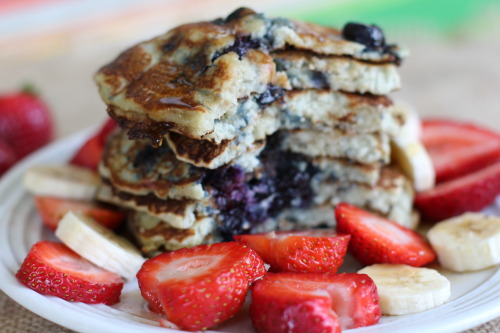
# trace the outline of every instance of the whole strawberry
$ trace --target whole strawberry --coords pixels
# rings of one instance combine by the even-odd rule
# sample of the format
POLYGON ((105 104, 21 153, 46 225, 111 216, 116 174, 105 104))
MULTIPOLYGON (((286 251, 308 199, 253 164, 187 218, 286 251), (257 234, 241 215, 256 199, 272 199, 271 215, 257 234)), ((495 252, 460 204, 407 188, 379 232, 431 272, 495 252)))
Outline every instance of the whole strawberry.
POLYGON ((22 158, 37 149, 48 143, 53 137, 53 126, 51 113, 45 103, 36 95, 32 93, 23 91, 0 96, 0 139, 7 143, 15 153, 18 159, 22 158))
POLYGON ((0 176, 6 171, 17 161, 17 157, 15 153, 10 145, 0 139, 0 176))

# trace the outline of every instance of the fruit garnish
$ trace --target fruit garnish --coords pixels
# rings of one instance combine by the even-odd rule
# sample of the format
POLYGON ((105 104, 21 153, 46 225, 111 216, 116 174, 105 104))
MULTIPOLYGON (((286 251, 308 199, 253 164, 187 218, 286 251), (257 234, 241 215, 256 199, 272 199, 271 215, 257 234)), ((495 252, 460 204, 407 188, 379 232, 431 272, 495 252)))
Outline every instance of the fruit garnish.
POLYGON ((104 124, 102 126, 96 135, 99 139, 99 142, 103 145, 105 145, 107 140, 112 133, 118 126, 117 122, 113 119, 112 118, 108 118, 104 124))
POLYGON ((90 217, 78 214, 70 211, 59 222, 55 234, 64 244, 83 257, 94 264, 117 274, 129 280, 133 279, 145 260, 139 252, 137 248, 125 238, 116 234, 90 217))
POLYGON ((363 44, 369 48, 379 48, 385 46, 385 39, 384 34, 380 27, 373 25, 368 25, 360 23, 349 22, 342 28, 342 35, 345 39, 363 44))
POLYGON ((95 136, 86 141, 83 145, 72 158, 69 163, 75 165, 93 170, 97 170, 97 168, 104 150, 104 147, 101 143, 99 137, 95 136))
POLYGON ((71 159, 69 163, 75 165, 87 168, 93 170, 97 170, 97 168, 103 153, 105 144, 108 138, 117 127, 116 120, 109 118, 101 128, 95 135, 88 139, 71 159))
POLYGON ((104 226, 110 229, 114 229, 119 226, 121 222, 125 219, 125 215, 117 210, 106 207, 95 202, 78 200, 73 200, 51 197, 35 196, 35 202, 37 210, 40 215, 43 222, 49 229, 54 230, 56 229, 59 222, 67 212, 71 211, 88 216, 94 219, 104 226))
POLYGON ((426 242, 424 238, 416 232, 387 219, 380 217, 361 209, 346 203, 341 203, 336 206, 335 213, 337 224, 337 232, 351 234, 351 239, 349 243, 349 251, 358 261, 365 265, 369 265, 377 263, 407 264, 416 267, 425 265, 433 261, 436 256, 430 245, 426 242))
POLYGON ((26 190, 31 193, 38 196, 47 196, 66 199, 81 200, 92 200, 100 182, 99 176, 95 172, 81 167, 69 165, 54 165, 52 166, 36 166, 28 169, 23 178, 23 185, 26 190))
POLYGON ((12 148, 12 147, 2 140, 0 140, 0 176, 17 162, 18 158, 12 148))
POLYGON ((259 333, 270 332, 274 333, 287 332, 339 332, 343 329, 347 329, 372 325, 379 321, 381 314, 376 286, 368 275, 352 273, 331 274, 297 273, 282 272, 284 273, 269 273, 262 279, 256 282, 252 291, 252 299, 250 307, 250 315, 253 324, 259 333))
POLYGON ((270 265, 270 270, 275 271, 301 272, 318 273, 335 273, 342 263, 347 250, 350 236, 337 233, 331 230, 305 230, 303 231, 294 231, 290 232, 284 231, 272 232, 263 234, 243 235, 235 235, 234 239, 245 244, 257 252, 266 263, 270 265))
POLYGON ((41 294, 55 296, 68 301, 81 302, 92 304, 103 303, 109 305, 118 303, 124 281, 117 275, 94 265, 81 257, 63 244, 47 241, 41 241, 33 245, 16 275, 17 279, 23 284, 41 294))
POLYGON ((500 159, 500 135, 489 130, 478 126, 449 120, 423 120, 422 141, 430 155, 436 172, 436 181, 439 183, 458 178, 483 168, 491 164, 500 159))
POLYGON ((429 230, 427 235, 432 246, 437 253, 438 261, 443 267, 457 272, 474 271, 484 269, 496 265, 500 263, 499 248, 500 250, 500 218, 477 213, 468 213, 440 222, 435 225, 429 230))
POLYGON ((164 253, 146 261, 137 274, 140 289, 143 296, 148 302, 152 311, 165 314, 168 320, 183 329, 192 330, 201 330, 213 327, 223 322, 235 314, 243 304, 250 285, 249 280, 265 274, 263 261, 256 262, 253 250, 240 243, 234 242, 226 242, 207 245, 201 245, 191 248, 185 248, 177 251, 164 253), (255 267, 248 267, 248 262, 254 262, 255 267))
POLYGON ((424 218, 433 221, 439 221, 468 212, 480 211, 493 202, 498 194, 500 194, 500 162, 497 162, 485 168, 455 179, 438 184, 434 189, 424 192, 418 193, 415 199, 415 205, 419 210, 424 218))
POLYGON ((399 118, 403 119, 403 125, 397 135, 393 136, 391 140, 391 160, 397 164, 408 178, 412 181, 415 191, 419 192, 433 188, 435 184, 435 171, 430 157, 420 140, 421 134, 421 122, 417 112, 410 107, 403 105, 395 105, 393 111, 399 118))
POLYGON ((450 283, 448 279, 433 269, 405 265, 389 264, 376 264, 362 269, 357 273, 369 275, 376 285, 380 299, 380 305, 383 315, 403 315, 422 311, 430 309, 445 303, 450 297, 450 283))
POLYGON ((42 99, 33 93, 21 91, 0 96, 0 139, 10 146, 12 150, 16 155, 17 159, 20 159, 51 141, 54 133, 51 113, 49 109, 42 99))

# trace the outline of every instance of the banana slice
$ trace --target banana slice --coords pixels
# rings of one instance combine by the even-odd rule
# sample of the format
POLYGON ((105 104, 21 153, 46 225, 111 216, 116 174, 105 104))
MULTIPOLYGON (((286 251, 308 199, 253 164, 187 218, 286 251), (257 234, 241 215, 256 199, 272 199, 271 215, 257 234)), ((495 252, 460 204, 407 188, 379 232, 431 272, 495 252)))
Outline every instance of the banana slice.
POLYGON ((93 199, 100 181, 97 173, 85 168, 69 165, 55 165, 53 166, 37 166, 28 170, 24 176, 23 181, 23 186, 30 192, 35 195, 56 197, 68 199, 83 200, 91 200, 93 199))
POLYGON ((382 264, 376 264, 362 269, 357 273, 369 275, 377 287, 380 299, 380 306, 383 315, 403 315, 423 311, 440 305, 446 302, 450 296, 450 283, 448 279, 435 270, 426 268, 420 268, 404 265, 382 264))
POLYGON ((69 247, 83 257, 96 265, 115 273, 129 280, 133 279, 145 260, 140 254, 136 247, 131 244, 128 240, 115 234, 91 218, 82 215, 76 214, 70 211, 61 219, 55 232, 56 236, 69 247))
POLYGON ((500 263, 500 218, 477 213, 467 213, 460 216, 449 219, 436 224, 429 230, 427 236, 433 248, 436 252, 440 263, 443 267, 457 272, 472 271, 479 270, 493 266, 500 263))
POLYGON ((420 141, 422 132, 422 127, 421 123, 420 118, 417 111, 410 105, 406 103, 401 101, 396 101, 392 109, 392 113, 397 117, 401 119, 403 124, 399 133, 398 136, 400 140, 404 140, 407 142, 411 142, 420 141))
POLYGON ((414 188, 417 192, 428 190, 434 187, 435 183, 435 170, 430 157, 422 143, 420 142, 421 126, 420 120, 416 111, 408 107, 401 105, 394 106, 394 112, 402 118, 404 123, 400 132, 392 138, 391 146, 392 160, 399 165, 406 176, 412 180, 414 188))

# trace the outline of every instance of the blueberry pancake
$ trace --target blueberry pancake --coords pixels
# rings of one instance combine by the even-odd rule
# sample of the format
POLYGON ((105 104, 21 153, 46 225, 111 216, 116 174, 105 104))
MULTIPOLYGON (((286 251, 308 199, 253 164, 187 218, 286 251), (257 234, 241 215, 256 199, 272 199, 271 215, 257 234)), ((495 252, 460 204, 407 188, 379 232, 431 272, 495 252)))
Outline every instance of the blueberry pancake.
MULTIPOLYGON (((175 28, 160 36, 139 44, 125 51, 111 63, 101 68, 95 77, 102 98, 109 107, 108 113, 128 130, 131 138, 149 138, 157 142, 170 130, 194 139, 201 139, 210 133, 212 140, 217 143, 230 138, 228 133, 216 131, 215 123, 219 119, 237 114, 239 100, 256 96, 265 101, 270 94, 269 88, 288 89, 292 88, 285 71, 278 72, 273 56, 274 51, 299 49, 323 56, 345 57, 383 66, 399 64, 404 54, 397 46, 386 44, 382 33, 375 26, 353 27, 347 24, 343 31, 311 24, 280 18, 268 18, 249 9, 242 8, 234 12, 226 18, 213 21, 188 24, 175 28)), ((370 93, 377 91, 362 91, 370 93)))
MULTIPOLYGON (((182 245, 190 246, 196 243, 230 238, 234 234, 259 230, 267 230, 280 227, 279 222, 287 211, 294 211, 303 214, 320 206, 328 205, 331 209, 321 217, 322 224, 333 225, 332 209, 338 202, 347 200, 386 216, 397 217, 401 223, 407 224, 411 215, 412 192, 407 180, 398 171, 382 168, 382 164, 363 164, 343 159, 324 157, 313 158, 286 150, 282 144, 287 132, 279 132, 267 138, 266 147, 257 157, 258 164, 251 172, 236 163, 215 169, 199 168, 176 159, 168 145, 153 149, 149 140, 129 140, 124 131, 118 131, 108 143, 99 169, 103 180, 97 196, 99 200, 130 209, 138 214, 132 214, 129 223, 137 239, 148 252, 153 250, 152 243, 159 248, 170 250, 182 245), (178 241, 182 236, 191 235, 184 241, 178 241)), ((294 223, 295 228, 314 227, 311 220, 294 223)))
MULTIPOLYGON (((281 98, 268 105, 261 110, 258 109, 258 104, 250 100, 240 101, 239 110, 237 114, 239 121, 244 122, 234 138, 224 140, 218 144, 210 140, 211 135, 207 135, 203 140, 192 139, 175 132, 168 132, 165 139, 179 159, 197 166, 213 169, 232 162, 242 155, 258 151, 266 137, 280 129, 301 130, 308 130, 316 132, 332 132, 352 135, 372 136, 379 132, 386 138, 397 133, 400 129, 402 123, 397 114, 393 112, 394 106, 390 100, 384 96, 364 95, 315 89, 286 91, 281 98)), ((238 120, 230 121, 224 119, 217 122, 216 127, 234 128, 230 124, 235 124, 238 120)), ((387 160, 387 150, 384 159, 387 160)))
POLYGON ((128 222, 129 228, 144 252, 149 254, 229 239, 235 234, 283 229, 300 229, 334 225, 333 209, 339 202, 346 201, 392 219, 401 224, 415 227, 412 211, 413 191, 411 184, 396 166, 391 166, 391 141, 402 132, 407 123, 387 94, 401 87, 397 69, 406 53, 396 45, 386 43, 383 33, 377 26, 349 22, 342 30, 281 18, 271 18, 243 7, 225 18, 183 25, 126 50, 110 63, 102 67, 95 76, 101 97, 107 105, 107 111, 122 127, 108 140, 99 168, 102 184, 98 192, 98 200, 124 207, 130 211, 128 222))
POLYGON ((277 51, 272 53, 273 58, 278 72, 285 72, 289 81, 291 86, 296 89, 315 88, 349 92, 356 93, 369 93, 377 95, 384 95, 400 88, 401 84, 400 77, 396 66, 392 63, 372 63, 355 59, 350 57, 340 56, 329 56, 319 55, 309 51, 287 50, 289 51, 277 51))

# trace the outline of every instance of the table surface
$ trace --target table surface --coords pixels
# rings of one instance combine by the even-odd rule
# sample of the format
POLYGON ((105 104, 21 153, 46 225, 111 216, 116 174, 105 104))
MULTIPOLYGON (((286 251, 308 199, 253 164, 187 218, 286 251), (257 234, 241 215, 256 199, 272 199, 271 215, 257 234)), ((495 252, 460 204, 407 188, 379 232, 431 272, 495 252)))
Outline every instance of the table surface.
MULTIPOLYGON (((490 29, 487 33, 471 38, 466 33, 447 40, 428 38, 413 38, 406 46, 411 50, 411 55, 401 68, 403 89, 390 96, 397 100, 403 100, 416 108, 422 116, 446 117, 471 121, 500 131, 500 66, 497 61, 500 50, 500 29, 490 29)), ((91 77, 95 71, 141 34, 137 32, 132 38, 102 36, 97 42, 87 35, 80 36, 79 43, 75 45, 75 40, 68 41, 65 36, 45 38, 44 45, 48 43, 46 47, 31 45, 26 51, 15 56, 0 52, 0 77, 9 79, 0 80, 0 91, 14 90, 19 84, 28 80, 36 85, 38 89, 51 106, 58 131, 57 138, 63 138, 79 130, 102 122, 106 117, 104 104, 100 100, 91 77), (33 47, 39 47, 37 56, 33 57, 33 47)), ((29 312, 0 292, 0 332, 70 332, 65 329, 29 312)), ((482 325, 465 332, 469 333, 500 332, 500 317, 482 325)), ((144 34, 142 40, 150 36, 144 34)))

